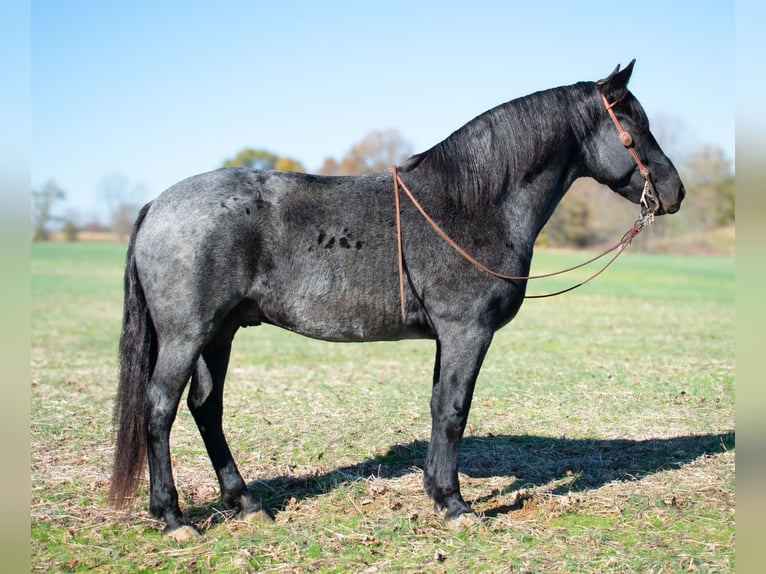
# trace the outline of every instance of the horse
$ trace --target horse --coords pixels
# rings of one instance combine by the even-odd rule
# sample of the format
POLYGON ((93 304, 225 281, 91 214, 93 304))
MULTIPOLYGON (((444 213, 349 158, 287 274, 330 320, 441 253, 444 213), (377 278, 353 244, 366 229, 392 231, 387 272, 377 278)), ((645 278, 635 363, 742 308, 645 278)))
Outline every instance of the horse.
POLYGON ((118 390, 114 410, 116 437, 109 501, 122 509, 134 499, 148 460, 150 487, 149 512, 165 524, 163 536, 179 539, 198 530, 181 511, 171 468, 169 436, 184 389, 189 384, 187 402, 217 476, 222 504, 247 519, 267 512, 240 474, 222 429, 224 383, 234 336, 241 327, 269 324, 312 338, 335 342, 393 341, 412 338, 431 339, 436 345, 430 405, 431 431, 423 472, 423 488, 448 525, 477 519, 475 513, 462 497, 458 477, 458 455, 478 374, 495 332, 513 320, 523 301, 536 237, 576 178, 589 176, 635 204, 645 201, 646 184, 653 183, 653 215, 676 213, 686 193, 680 176, 651 133, 645 111, 627 87, 636 60, 621 70, 619 65, 603 80, 557 87, 514 99, 482 113, 427 151, 411 156, 391 171, 354 176, 328 176, 243 168, 220 169, 190 177, 172 186, 141 208, 131 234, 126 260, 118 390), (399 203, 394 178, 411 189, 422 207, 473 258, 512 277, 501 279, 471 265, 429 227, 411 201, 399 203))

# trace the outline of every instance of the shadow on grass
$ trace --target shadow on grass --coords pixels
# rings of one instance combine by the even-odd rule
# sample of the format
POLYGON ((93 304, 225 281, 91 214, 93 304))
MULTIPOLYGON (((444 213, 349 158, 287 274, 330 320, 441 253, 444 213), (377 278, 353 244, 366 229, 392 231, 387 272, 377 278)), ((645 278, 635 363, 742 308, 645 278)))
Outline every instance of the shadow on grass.
MULTIPOLYGON (((680 467, 706 455, 712 455, 735 449, 735 432, 687 436, 662 439, 634 440, 617 439, 613 440, 556 438, 524 435, 515 436, 466 437, 462 442, 459 468, 461 473, 473 478, 507 476, 513 480, 509 489, 533 488, 556 484, 550 491, 555 494, 595 489, 614 481, 634 481, 655 473, 680 467)), ((300 500, 325 494, 342 485, 373 476, 384 479, 402 477, 423 467, 428 442, 415 441, 410 443, 393 445, 385 455, 375 457, 355 465, 339 468, 325 474, 306 476, 286 476, 252 482, 248 487, 261 495, 265 507, 273 513, 281 512, 291 499, 300 500)), ((515 508, 507 507, 506 512, 515 508)), ((504 513, 496 510, 493 514, 504 513)))

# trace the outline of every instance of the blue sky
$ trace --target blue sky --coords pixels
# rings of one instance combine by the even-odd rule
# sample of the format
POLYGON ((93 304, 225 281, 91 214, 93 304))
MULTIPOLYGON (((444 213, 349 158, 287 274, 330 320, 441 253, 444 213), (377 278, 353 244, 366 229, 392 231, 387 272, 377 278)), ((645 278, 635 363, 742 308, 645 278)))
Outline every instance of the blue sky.
POLYGON ((667 152, 709 144, 720 147, 733 161, 735 132, 734 3, 652 0, 635 3, 593 1, 389 1, 384 3, 217 0, 153 1, 37 0, 32 3, 31 96, 31 162, 33 187, 54 179, 67 193, 69 206, 86 219, 101 214, 106 207, 97 190, 103 179, 118 172, 143 189, 141 200, 147 200, 184 177, 215 168, 244 147, 263 148, 300 160, 309 171, 317 170, 326 157, 339 157, 372 130, 395 128, 421 152, 488 108, 539 89, 605 77, 617 65, 638 59, 630 87, 655 122, 666 124, 677 137, 665 147, 667 152))

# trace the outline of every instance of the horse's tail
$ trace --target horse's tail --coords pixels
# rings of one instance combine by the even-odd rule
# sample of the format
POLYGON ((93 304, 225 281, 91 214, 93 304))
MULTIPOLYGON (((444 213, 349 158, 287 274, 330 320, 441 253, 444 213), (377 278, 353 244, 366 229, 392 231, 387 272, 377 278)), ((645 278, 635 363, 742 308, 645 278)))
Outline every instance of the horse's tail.
POLYGON ((147 395, 150 379, 157 359, 157 336, 150 316, 145 297, 138 275, 134 251, 136 236, 151 203, 142 208, 133 227, 127 253, 124 280, 124 308, 122 332, 119 345, 119 357, 120 361, 119 380, 113 423, 117 431, 109 498, 110 503, 117 508, 125 507, 135 495, 139 481, 142 477, 146 462, 148 411, 147 395))

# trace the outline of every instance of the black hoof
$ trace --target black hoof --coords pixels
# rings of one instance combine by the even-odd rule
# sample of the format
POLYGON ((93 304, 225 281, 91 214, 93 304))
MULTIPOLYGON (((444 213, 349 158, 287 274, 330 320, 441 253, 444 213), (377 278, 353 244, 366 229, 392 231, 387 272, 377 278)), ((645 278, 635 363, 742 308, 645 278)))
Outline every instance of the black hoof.
POLYGON ((476 515, 470 505, 465 502, 459 493, 455 493, 450 496, 435 500, 434 503, 434 510, 437 514, 445 512, 445 522, 451 522, 458 519, 463 515, 476 515))

